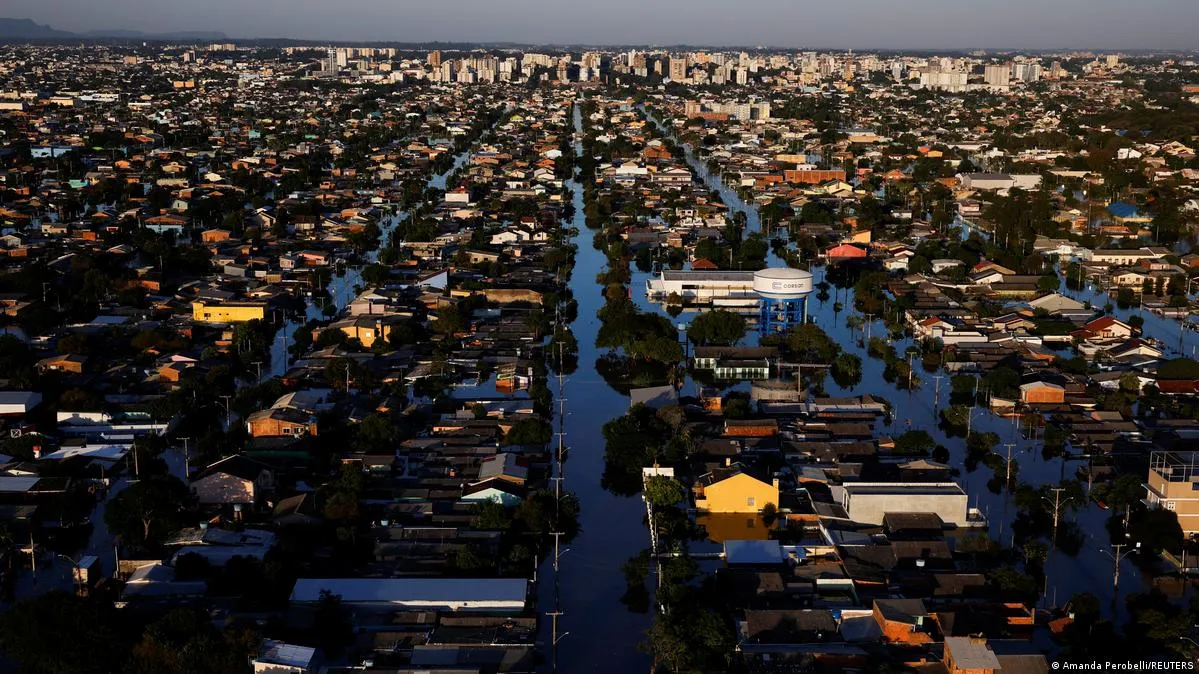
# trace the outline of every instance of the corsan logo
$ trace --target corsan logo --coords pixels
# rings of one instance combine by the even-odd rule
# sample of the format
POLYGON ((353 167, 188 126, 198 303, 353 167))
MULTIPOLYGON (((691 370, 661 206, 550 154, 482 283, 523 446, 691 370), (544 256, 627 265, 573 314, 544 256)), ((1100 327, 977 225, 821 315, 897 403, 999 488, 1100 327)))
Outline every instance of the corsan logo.
POLYGON ((781 281, 776 281, 772 283, 772 289, 777 290, 778 290, 782 289, 783 285, 781 281))

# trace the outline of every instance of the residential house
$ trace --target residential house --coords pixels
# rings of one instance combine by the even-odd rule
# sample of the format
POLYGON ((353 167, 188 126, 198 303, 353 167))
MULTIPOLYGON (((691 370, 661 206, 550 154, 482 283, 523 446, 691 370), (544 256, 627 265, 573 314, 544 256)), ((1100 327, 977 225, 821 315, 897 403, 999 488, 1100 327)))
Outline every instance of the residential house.
POLYGON ((317 421, 316 417, 296 409, 283 407, 260 410, 249 415, 246 422, 247 429, 251 437, 298 437, 306 435, 317 436, 317 421))
POLYGON ((221 460, 203 469, 190 484, 191 490, 201 505, 231 505, 236 506, 253 505, 263 496, 274 488, 274 473, 268 465, 241 455, 235 455, 221 460))
POLYGON ((697 479, 694 489, 696 509, 712 513, 738 513, 757 514, 768 504, 777 508, 779 500, 779 483, 777 479, 769 483, 752 476, 739 464, 708 473, 697 479))
POLYGON ((1061 404, 1065 402, 1065 388, 1059 385, 1043 381, 1036 381, 1020 385, 1020 401, 1026 404, 1061 404))

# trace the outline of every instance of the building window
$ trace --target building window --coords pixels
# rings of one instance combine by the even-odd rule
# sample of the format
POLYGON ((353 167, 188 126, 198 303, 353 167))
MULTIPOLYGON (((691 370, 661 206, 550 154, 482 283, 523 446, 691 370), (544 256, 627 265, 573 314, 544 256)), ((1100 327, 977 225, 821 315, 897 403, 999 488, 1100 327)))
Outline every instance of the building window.
POLYGON ((752 497, 747 497, 746 501, 746 505, 750 507, 756 507, 756 498, 751 496, 752 497))
POLYGON ((1166 510, 1174 511, 1176 507, 1175 501, 1166 501, 1165 506, 1166 510))

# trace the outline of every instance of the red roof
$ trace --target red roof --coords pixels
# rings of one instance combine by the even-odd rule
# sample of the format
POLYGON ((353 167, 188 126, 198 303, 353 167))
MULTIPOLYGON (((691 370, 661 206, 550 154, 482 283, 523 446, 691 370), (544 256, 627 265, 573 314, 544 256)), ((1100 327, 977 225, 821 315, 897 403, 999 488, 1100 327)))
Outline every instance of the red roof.
POLYGON ((867 253, 864 249, 848 244, 839 244, 829 247, 826 251, 826 257, 833 258, 859 258, 866 257, 867 253))
POLYGON ((1118 324, 1127 328, 1131 329, 1131 328, 1117 319, 1111 316, 1104 316, 1087 323, 1084 327, 1085 329, 1093 331, 1098 330, 1102 330, 1118 324))
POLYGON ((1181 394, 1195 394, 1199 393, 1199 380, 1158 380, 1156 383, 1157 387, 1161 393, 1178 395, 1181 394))

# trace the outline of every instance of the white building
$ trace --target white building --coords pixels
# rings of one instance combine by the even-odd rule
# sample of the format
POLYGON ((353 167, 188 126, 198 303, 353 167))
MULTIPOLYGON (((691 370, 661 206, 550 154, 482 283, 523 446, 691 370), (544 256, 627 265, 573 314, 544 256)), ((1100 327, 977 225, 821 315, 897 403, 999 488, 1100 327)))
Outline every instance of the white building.
POLYGON ((753 289, 754 279, 754 271, 704 271, 682 270, 664 270, 656 277, 652 277, 646 281, 647 296, 651 298, 663 299, 673 294, 677 295, 687 302, 698 301, 710 301, 714 299, 741 298, 758 298, 753 289))
POLYGON ((886 514, 893 513, 931 512, 937 514, 946 525, 967 526, 969 522, 968 495, 958 484, 952 482, 938 483, 862 483, 849 483, 832 489, 834 494, 854 522, 881 525, 886 514))
POLYGON ((991 87, 1006 87, 1010 85, 1011 70, 1007 64, 1002 65, 987 65, 984 69, 984 80, 985 84, 991 87))

